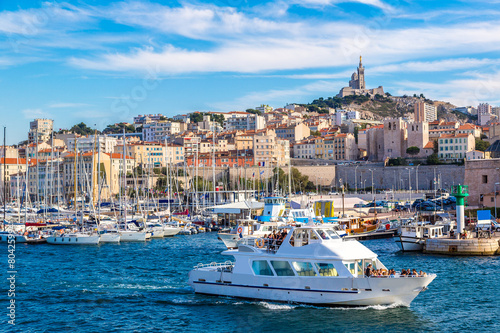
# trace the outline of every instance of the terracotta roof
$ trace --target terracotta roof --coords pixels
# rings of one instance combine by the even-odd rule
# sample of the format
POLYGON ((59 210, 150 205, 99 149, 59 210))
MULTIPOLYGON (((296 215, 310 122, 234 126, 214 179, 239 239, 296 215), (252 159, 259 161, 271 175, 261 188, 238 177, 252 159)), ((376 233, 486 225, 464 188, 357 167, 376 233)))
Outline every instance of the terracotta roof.
POLYGON ((432 140, 430 141, 422 148, 427 149, 431 149, 435 147, 435 141, 432 140))
MULTIPOLYGON (((23 158, 6 158, 5 160, 5 164, 25 164, 26 162, 27 161, 23 158)), ((0 158, 0 164, 4 164, 4 158, 0 158)))
POLYGON ((459 133, 457 134, 442 134, 438 137, 441 138, 450 138, 463 137, 467 137, 471 134, 465 133, 459 133))

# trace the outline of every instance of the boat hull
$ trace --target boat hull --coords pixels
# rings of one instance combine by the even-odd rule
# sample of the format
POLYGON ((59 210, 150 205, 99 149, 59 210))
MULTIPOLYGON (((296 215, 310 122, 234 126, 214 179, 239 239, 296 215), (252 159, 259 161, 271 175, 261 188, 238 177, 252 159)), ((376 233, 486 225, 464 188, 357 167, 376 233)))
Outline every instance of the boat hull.
MULTIPOLYGON (((17 235, 16 233, 15 238, 15 243, 25 243, 27 242, 27 238, 26 237, 22 235, 17 235)), ((0 243, 7 243, 9 238, 8 239, 9 235, 7 234, 4 234, 0 235, 0 243)))
POLYGON ((178 234, 180 234, 179 233, 181 229, 179 228, 171 227, 168 227, 164 228, 164 237, 172 237, 178 234))
POLYGON ((103 233, 105 234, 101 234, 101 237, 100 242, 103 243, 119 243, 121 238, 121 237, 119 233, 103 233))
POLYGON ((146 233, 144 232, 124 231, 121 231, 123 232, 120 232, 120 241, 123 242, 141 242, 146 240, 146 233))
POLYGON ((423 249, 424 242, 420 239, 416 237, 404 236, 397 236, 395 237, 395 241, 402 252, 407 252, 422 251, 423 249))
POLYGON ((228 249, 234 249, 238 247, 238 245, 237 243, 240 238, 238 234, 223 233, 219 233, 218 236, 223 242, 228 249))
POLYGON ((62 235, 60 236, 55 236, 47 237, 47 240, 46 238, 48 244, 61 245, 98 245, 100 240, 100 236, 99 235, 87 236, 70 236, 62 235))

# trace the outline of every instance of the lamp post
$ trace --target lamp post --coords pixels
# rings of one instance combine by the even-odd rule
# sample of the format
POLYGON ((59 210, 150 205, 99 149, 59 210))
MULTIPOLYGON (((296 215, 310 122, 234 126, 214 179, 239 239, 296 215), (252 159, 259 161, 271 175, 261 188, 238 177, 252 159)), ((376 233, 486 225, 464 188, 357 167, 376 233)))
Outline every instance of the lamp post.
POLYGON ((408 170, 409 176, 408 184, 409 186, 409 201, 411 205, 411 168, 405 168, 408 170))
POLYGON ((417 165, 416 170, 416 193, 418 193, 418 168, 420 165, 421 164, 417 165))
MULTIPOLYGON (((498 185, 500 185, 500 182, 498 182, 494 184, 494 198, 495 214, 495 221, 497 218, 497 203, 496 198, 497 194, 496 187, 498 185)), ((497 169, 498 171, 498 168, 497 169)))
POLYGON ((355 168, 355 192, 357 195, 357 169, 359 166, 358 164, 355 168))
POLYGON ((369 170, 371 173, 371 178, 372 176, 371 180, 372 184, 371 187, 373 200, 375 203, 374 188, 373 173, 374 170, 373 169, 369 169, 369 170))

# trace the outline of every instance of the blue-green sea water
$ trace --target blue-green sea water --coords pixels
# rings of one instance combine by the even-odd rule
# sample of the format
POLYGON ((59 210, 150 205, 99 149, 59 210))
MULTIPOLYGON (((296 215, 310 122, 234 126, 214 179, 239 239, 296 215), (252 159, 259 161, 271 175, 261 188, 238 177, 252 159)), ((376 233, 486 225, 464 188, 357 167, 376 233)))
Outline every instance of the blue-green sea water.
POLYGON ((195 295, 187 283, 189 270, 196 264, 228 260, 219 253, 225 248, 214 233, 210 233, 148 241, 144 243, 104 244, 97 246, 16 245, 17 278, 16 285, 16 326, 7 324, 7 262, 6 245, 2 243, 2 267, 1 314, 0 331, 11 332, 206 332, 457 332, 500 332, 500 257, 449 257, 399 253, 393 239, 370 240, 363 243, 377 254, 388 268, 414 268, 437 273, 437 277, 430 285, 428 290, 420 294, 409 307, 328 308, 195 295))

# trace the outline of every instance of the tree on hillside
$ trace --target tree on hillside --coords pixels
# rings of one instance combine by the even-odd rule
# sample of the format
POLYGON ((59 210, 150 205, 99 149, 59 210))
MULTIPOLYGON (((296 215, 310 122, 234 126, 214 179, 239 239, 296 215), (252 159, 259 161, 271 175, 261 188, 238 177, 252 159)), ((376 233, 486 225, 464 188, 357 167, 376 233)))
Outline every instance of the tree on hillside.
MULTIPOLYGON (((81 123, 75 125, 69 130, 72 132, 76 134, 83 135, 89 135, 94 134, 94 132, 95 130, 87 126, 85 123, 81 122, 81 123)), ((99 132, 100 131, 96 132, 99 133, 99 132)))
POLYGON ((203 113, 195 112, 197 113, 194 113, 190 114, 189 119, 190 117, 190 121, 194 123, 201 122, 203 121, 203 113))
POLYGON ((419 148, 415 146, 410 146, 412 147, 408 147, 406 151, 407 154, 414 156, 414 155, 418 155, 420 151, 420 148, 419 148))
POLYGON ((249 108, 250 109, 246 109, 246 112, 254 114, 261 115, 262 113, 261 111, 249 108))
POLYGON ((221 114, 210 114, 210 120, 218 123, 222 126, 223 126, 225 119, 223 115, 221 114))
POLYGON ((107 125, 107 127, 103 130, 102 134, 118 134, 123 133, 124 128, 126 133, 135 133, 136 131, 134 126, 129 124, 123 123, 116 123, 118 124, 113 124, 107 125))

